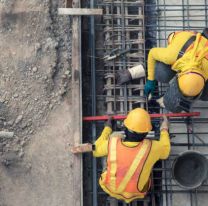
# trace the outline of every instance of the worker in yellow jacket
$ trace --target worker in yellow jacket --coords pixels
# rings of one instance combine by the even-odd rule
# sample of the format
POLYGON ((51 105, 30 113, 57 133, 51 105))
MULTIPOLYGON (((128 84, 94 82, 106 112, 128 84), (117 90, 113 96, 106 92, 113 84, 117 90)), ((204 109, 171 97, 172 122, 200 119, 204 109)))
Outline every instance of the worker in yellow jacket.
MULTIPOLYGON (((163 83, 170 83, 170 86, 163 97, 158 100, 161 106, 164 107, 173 112, 179 112, 183 110, 189 111, 191 104, 198 99, 204 101, 208 101, 208 28, 206 28, 202 33, 198 33, 191 31, 183 31, 171 33, 168 38, 168 46, 165 48, 152 48, 148 55, 148 76, 144 91, 145 91, 146 96, 154 92, 156 84, 156 80, 163 83)), ((124 70, 118 71, 116 78, 118 84, 126 83, 134 79, 144 77, 144 69, 142 65, 138 65, 138 66, 124 70)))
POLYGON ((89 151, 93 151, 93 156, 98 157, 102 157, 107 156, 107 167, 103 172, 99 180, 99 183, 102 189, 111 196, 124 201, 128 203, 136 199, 144 198, 151 185, 150 174, 155 163, 159 160, 168 158, 170 151, 170 142, 168 130, 168 122, 165 116, 160 128, 160 141, 146 139, 148 132, 152 130, 151 120, 149 114, 143 109, 137 108, 129 112, 129 113, 124 122, 125 129, 124 134, 113 132, 112 129, 111 119, 109 118, 101 135, 96 141, 94 145, 87 144, 86 147, 78 146, 73 148, 71 152, 77 153, 89 151))
POLYGON ((167 83, 173 78, 172 82, 169 89, 167 91, 164 96, 159 102, 168 109, 173 112, 178 112, 184 109, 190 109, 186 107, 197 99, 208 101, 208 38, 208 30, 207 28, 201 33, 197 33, 192 31, 188 31, 174 32, 169 35, 167 48, 152 48, 148 55, 148 79, 145 86, 145 92, 147 96, 154 91, 155 87, 155 80, 163 83, 167 83))

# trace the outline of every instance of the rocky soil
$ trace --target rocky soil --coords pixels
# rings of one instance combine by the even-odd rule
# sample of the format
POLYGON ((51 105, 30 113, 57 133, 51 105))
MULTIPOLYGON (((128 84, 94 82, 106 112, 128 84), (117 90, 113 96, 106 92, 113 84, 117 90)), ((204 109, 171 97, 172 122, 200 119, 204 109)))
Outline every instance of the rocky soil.
POLYGON ((1 16, 0 25, 0 51, 1 49, 0 61, 0 130, 14 132, 14 136, 10 137, 0 137, 0 153, 4 164, 9 164, 4 157, 9 151, 17 152, 20 159, 24 154, 24 146, 33 134, 37 132, 38 128, 44 124, 49 113, 63 100, 65 96, 70 90, 69 86, 70 78, 70 25, 66 20, 57 15, 58 1, 44 0, 46 1, 20 1, 16 0, 4 1, 0 1, 1 16))
POLYGON ((55 184, 55 189, 54 197, 59 196, 59 191, 59 184, 63 183, 63 187, 68 182, 58 181, 61 174, 66 177, 68 174, 67 169, 70 163, 67 159, 66 146, 68 143, 67 136, 67 132, 70 132, 70 82, 71 75, 70 60, 71 56, 70 21, 67 17, 58 16, 56 8, 64 6, 64 1, 48 0, 0 0, 0 49, 1 53, 0 58, 0 206, 39 205, 67 205, 66 198, 61 202, 60 198, 54 201, 48 197, 44 199, 42 196, 47 196, 43 191, 51 192, 50 184, 50 180, 54 180, 55 184), (51 179, 43 175, 50 172, 50 168, 55 170, 53 174, 51 172, 51 179), (38 178, 41 174, 47 179, 38 178), (32 185, 38 191, 32 190, 32 185), (58 173, 58 179, 54 179, 58 173), (45 180, 47 185, 42 184, 45 180), (58 138, 63 141, 56 140, 58 138), (22 189, 18 192, 18 188, 22 189))

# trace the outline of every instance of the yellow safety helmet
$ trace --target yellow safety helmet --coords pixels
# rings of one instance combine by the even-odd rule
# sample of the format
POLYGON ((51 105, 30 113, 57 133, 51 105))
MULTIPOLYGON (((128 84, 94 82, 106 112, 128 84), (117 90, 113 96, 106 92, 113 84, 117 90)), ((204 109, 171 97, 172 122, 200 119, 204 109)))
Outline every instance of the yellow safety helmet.
POLYGON ((141 108, 137 108, 132 110, 131 110, 127 116, 128 117, 124 120, 124 124, 126 128, 134 132, 139 133, 146 133, 152 130, 152 126, 150 116, 147 111, 141 108))
POLYGON ((187 96, 192 97, 199 95, 202 90, 203 89, 205 84, 205 80, 201 74, 194 72, 188 72, 178 76, 178 81, 179 87, 183 95, 187 96))

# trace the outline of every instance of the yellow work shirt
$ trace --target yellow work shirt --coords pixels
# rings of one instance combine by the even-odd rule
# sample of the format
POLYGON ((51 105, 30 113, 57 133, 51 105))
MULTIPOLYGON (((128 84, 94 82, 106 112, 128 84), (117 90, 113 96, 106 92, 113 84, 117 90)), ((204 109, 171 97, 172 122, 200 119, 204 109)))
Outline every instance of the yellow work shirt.
MULTIPOLYGON (((179 53, 186 42, 190 37, 194 35, 193 33, 186 31, 179 33, 173 37, 173 39, 169 45, 168 44, 167 48, 153 48, 149 51, 148 58, 148 80, 154 80, 155 78, 155 65, 156 61, 159 61, 169 65, 173 65, 177 59, 179 53)), ((208 61, 205 57, 202 61, 202 64, 200 70, 202 70, 202 73, 206 75, 204 77, 207 81, 208 77, 208 61)), ((207 41, 208 40, 204 37, 203 36, 200 42, 197 51, 197 52, 204 48, 207 41)), ((177 71, 175 68, 174 70, 177 72, 177 71)))
MULTIPOLYGON (((156 162, 160 159, 167 159, 169 155, 170 151, 170 143, 169 134, 166 130, 162 130, 160 134, 160 140, 158 141, 152 140, 152 146, 150 152, 143 169, 140 177, 140 181, 138 183, 138 187, 140 191, 142 191, 148 180, 153 167, 156 162)), ((107 156, 108 154, 108 146, 109 138, 112 133, 112 129, 111 128, 106 126, 102 132, 102 133, 95 143, 95 149, 93 152, 93 156, 96 157, 100 157, 107 156)), ((141 143, 139 142, 125 142, 124 140, 123 144, 129 147, 133 147, 141 143)))

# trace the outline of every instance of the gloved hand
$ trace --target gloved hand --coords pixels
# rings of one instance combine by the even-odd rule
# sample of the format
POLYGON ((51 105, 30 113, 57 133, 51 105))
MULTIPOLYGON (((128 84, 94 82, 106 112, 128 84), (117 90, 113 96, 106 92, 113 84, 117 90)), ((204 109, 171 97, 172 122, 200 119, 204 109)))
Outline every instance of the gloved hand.
POLYGON ((144 92, 146 96, 149 96, 150 92, 152 95, 155 89, 156 83, 156 81, 154 80, 147 80, 146 84, 145 85, 144 92))
POLYGON ((125 83, 127 83, 132 80, 131 74, 130 74, 129 70, 125 69, 126 70, 118 70, 116 74, 116 76, 117 84, 121 85, 125 83))
POLYGON ((163 118, 163 122, 162 122, 160 127, 160 131, 164 129, 168 130, 169 128, 169 123, 167 118, 164 114, 163 118))
POLYGON ((130 68, 127 70, 119 70, 116 75, 117 83, 121 85, 121 84, 128 83, 130 81, 134 79, 138 79, 144 77, 145 77, 145 70, 143 65, 141 64, 135 66, 131 68, 130 68))
POLYGON ((107 122, 106 120, 105 126, 109 126, 108 127, 112 128, 113 122, 113 117, 111 116, 109 116, 107 122))

